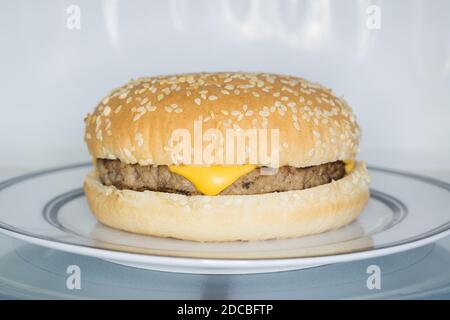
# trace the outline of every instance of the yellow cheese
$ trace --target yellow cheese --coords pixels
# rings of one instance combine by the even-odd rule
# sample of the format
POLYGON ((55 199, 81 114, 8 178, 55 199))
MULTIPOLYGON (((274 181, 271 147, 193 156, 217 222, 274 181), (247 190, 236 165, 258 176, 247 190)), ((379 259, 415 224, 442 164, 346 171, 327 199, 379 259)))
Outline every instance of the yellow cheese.
POLYGON ((347 174, 351 172, 353 169, 355 165, 355 160, 345 160, 343 161, 345 166, 345 171, 347 174))
POLYGON ((248 165, 222 166, 212 166, 208 167, 196 166, 186 166, 182 165, 178 166, 173 165, 169 166, 169 170, 184 177, 194 185, 198 191, 206 195, 216 195, 218 194, 232 184, 242 176, 250 172, 256 168, 256 166, 247 164, 248 165))

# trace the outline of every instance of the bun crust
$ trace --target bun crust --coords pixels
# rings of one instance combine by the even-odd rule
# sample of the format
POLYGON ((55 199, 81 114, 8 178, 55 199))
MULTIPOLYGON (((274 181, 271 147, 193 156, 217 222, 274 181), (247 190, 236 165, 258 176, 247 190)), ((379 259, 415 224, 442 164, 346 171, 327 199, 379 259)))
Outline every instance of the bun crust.
POLYGON ((176 238, 185 240, 204 241, 262 240, 267 239, 296 237, 314 234, 339 228, 352 222, 364 208, 369 198, 369 178, 364 163, 360 161, 353 171, 342 179, 323 185, 305 190, 255 195, 209 196, 193 196, 149 191, 139 192, 128 190, 119 190, 112 186, 102 185, 95 172, 88 175, 84 183, 84 188, 90 208, 98 220, 107 226, 131 232, 155 236, 176 238))
MULTIPOLYGON (((339 160, 353 159, 358 151, 359 129, 351 110, 344 100, 333 95, 331 90, 297 77, 258 73, 198 73, 136 79, 113 91, 99 103, 93 114, 88 114, 85 120, 86 125, 85 138, 90 152, 95 158, 118 159, 124 163, 146 165, 169 165, 174 163, 172 155, 173 142, 171 138, 174 130, 182 128, 193 134, 194 121, 201 121, 203 132, 209 129, 218 129, 225 137, 226 129, 279 129, 279 157, 278 166, 306 167, 339 160)), ((268 164, 258 161, 250 163, 261 166, 268 164)), ((269 151, 275 147, 270 143, 269 151)))

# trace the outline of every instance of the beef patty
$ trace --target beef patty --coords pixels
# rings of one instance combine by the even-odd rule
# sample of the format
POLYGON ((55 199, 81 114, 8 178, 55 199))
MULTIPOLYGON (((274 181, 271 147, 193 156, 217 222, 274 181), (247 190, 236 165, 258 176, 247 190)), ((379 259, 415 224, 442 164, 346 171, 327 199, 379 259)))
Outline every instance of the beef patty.
MULTIPOLYGON (((333 180, 337 180, 341 178, 345 175, 345 169, 343 161, 338 161, 302 168, 287 166, 280 167, 274 174, 268 175, 262 175, 259 167, 249 173, 240 177, 231 185, 222 191, 219 195, 246 195, 306 189, 329 183, 333 180)), ((187 195, 201 195, 189 180, 178 174, 171 172, 167 166, 141 166, 137 164, 125 164, 118 160, 97 159, 97 166, 100 178, 103 184, 110 186, 112 185, 119 189, 128 189, 138 191, 142 191, 147 190, 182 194, 187 195)))

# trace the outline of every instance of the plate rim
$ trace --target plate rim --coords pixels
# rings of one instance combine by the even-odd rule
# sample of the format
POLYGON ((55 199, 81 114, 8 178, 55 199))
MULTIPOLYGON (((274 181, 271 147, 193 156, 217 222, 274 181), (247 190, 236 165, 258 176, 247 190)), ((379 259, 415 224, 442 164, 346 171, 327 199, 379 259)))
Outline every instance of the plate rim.
POLYGON ((413 249, 430 244, 440 239, 450 235, 450 229, 423 239, 391 247, 332 255, 328 255, 313 257, 285 258, 247 259, 230 259, 208 258, 193 258, 151 255, 138 253, 132 253, 99 248, 89 247, 28 236, 4 229, 0 229, 1 233, 33 244, 70 253, 93 257, 107 260, 128 261, 148 264, 167 265, 172 265, 175 263, 183 263, 182 268, 195 267, 199 267, 201 262, 203 268, 221 268, 234 267, 247 268, 264 267, 282 267, 312 265, 323 265, 333 263, 347 262, 360 260, 393 254, 413 249), (110 256, 111 252, 114 256, 110 256))
MULTIPOLYGON (((77 244, 40 237, 5 227, 5 223, 0 221, 0 232, 17 239, 49 248, 77 254, 100 258, 147 263, 155 263, 159 265, 171 265, 176 261, 188 264, 192 267, 197 267, 199 262, 208 265, 203 267, 214 267, 214 263, 221 267, 234 267, 238 264, 242 267, 246 266, 253 267, 260 264, 266 266, 270 263, 273 267, 291 265, 325 264, 359 260, 392 254, 416 248, 436 241, 450 234, 450 223, 444 224, 438 228, 446 226, 444 229, 427 236, 408 242, 380 248, 364 249, 358 251, 324 255, 320 256, 273 258, 226 258, 211 258, 170 256, 141 253, 135 253, 111 249, 94 247, 87 245, 77 244)), ((13 177, 0 182, 0 192, 12 186, 36 177, 61 171, 79 168, 91 165, 89 161, 34 171, 13 177)), ((367 165, 368 169, 415 179, 436 186, 450 192, 450 184, 445 181, 419 174, 376 166, 367 165)))

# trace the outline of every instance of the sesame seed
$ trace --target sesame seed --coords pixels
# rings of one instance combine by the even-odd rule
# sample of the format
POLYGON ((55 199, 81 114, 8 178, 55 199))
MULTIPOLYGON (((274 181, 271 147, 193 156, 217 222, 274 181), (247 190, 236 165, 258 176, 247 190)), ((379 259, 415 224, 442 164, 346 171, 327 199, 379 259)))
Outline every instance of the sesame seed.
POLYGON ((102 141, 103 140, 102 131, 100 130, 99 129, 96 133, 96 138, 100 141, 102 141))
POLYGON ((119 95, 119 99, 123 99, 127 98, 128 94, 128 92, 124 92, 119 95))
POLYGON ((268 111, 267 110, 263 110, 259 112, 259 115, 263 117, 268 117, 270 115, 268 111))
POLYGON ((142 146, 144 143, 143 137, 141 133, 136 133, 135 135, 135 139, 137 142, 138 146, 142 146))
POLYGON ((130 150, 126 148, 125 149, 124 147, 123 152, 127 158, 128 157, 131 158, 132 156, 132 154, 130 150))
POLYGON ((254 88, 254 85, 249 84, 247 85, 243 84, 245 85, 238 85, 238 88, 243 89, 247 89, 254 88))
POLYGON ((112 109, 108 106, 106 106, 103 111, 103 116, 108 116, 110 114, 111 110, 112 109))

